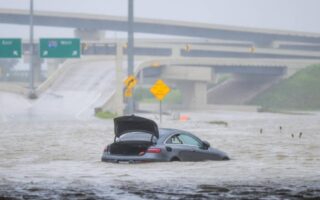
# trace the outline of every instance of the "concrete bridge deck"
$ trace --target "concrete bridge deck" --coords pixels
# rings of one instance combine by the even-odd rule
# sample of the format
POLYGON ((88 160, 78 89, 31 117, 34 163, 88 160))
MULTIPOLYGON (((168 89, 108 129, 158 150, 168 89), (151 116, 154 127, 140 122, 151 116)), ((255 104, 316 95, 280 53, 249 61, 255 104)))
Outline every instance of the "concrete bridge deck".
MULTIPOLYGON (((135 18, 135 24, 134 31, 138 33, 142 33, 168 35, 201 38, 210 38, 226 40, 245 41, 252 41, 258 46, 270 46, 276 41, 298 42, 307 43, 320 44, 320 34, 286 31, 273 30, 226 26, 221 25, 203 24, 187 22, 163 20, 147 19, 135 18)), ((64 27, 69 28, 74 28, 88 30, 104 30, 127 31, 127 18, 125 17, 74 13, 50 12, 36 11, 34 15, 34 24, 38 26, 64 27)), ((29 13, 27 10, 5 9, 0 9, 0 23, 27 25, 29 24, 29 13)))

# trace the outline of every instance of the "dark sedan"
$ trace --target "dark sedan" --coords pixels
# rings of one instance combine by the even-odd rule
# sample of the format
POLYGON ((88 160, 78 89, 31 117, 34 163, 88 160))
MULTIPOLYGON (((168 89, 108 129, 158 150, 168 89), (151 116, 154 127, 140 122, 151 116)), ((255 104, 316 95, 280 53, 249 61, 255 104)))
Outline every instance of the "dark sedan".
POLYGON ((209 143, 201 140, 193 134, 182 130, 172 129, 158 128, 157 124, 152 120, 132 115, 133 116, 123 116, 114 119, 115 133, 114 143, 107 145, 103 152, 102 161, 111 162, 126 162, 130 163, 139 162, 166 161, 194 161, 217 160, 230 160, 227 154, 217 149, 210 147, 209 143))

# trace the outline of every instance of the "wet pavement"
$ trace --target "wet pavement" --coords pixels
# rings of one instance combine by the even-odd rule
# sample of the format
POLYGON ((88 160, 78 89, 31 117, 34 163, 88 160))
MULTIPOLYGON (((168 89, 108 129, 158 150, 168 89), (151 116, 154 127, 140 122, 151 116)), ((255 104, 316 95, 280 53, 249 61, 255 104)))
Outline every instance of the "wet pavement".
POLYGON ((0 92, 0 121, 23 121, 30 120, 34 121, 63 120, 86 120, 93 117, 95 107, 103 105, 111 96, 114 91, 115 79, 115 72, 114 61, 87 61, 82 63, 78 62, 69 64, 64 71, 51 86, 50 88, 40 95, 38 99, 30 100, 20 95, 0 92))

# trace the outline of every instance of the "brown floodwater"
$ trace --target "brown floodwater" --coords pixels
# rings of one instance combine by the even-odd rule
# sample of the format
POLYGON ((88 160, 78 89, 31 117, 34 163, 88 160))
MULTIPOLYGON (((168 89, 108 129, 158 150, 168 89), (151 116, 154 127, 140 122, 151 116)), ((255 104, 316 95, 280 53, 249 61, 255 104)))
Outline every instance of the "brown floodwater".
MULTIPOLYGON (((231 161, 181 162, 134 164, 120 164, 102 163, 100 159, 105 145, 113 141, 113 121, 95 119, 85 120, 21 120, 0 122, 0 199, 320 199, 320 114, 295 115, 226 111, 211 111, 209 112, 189 112, 190 120, 185 122, 173 120, 171 116, 164 116, 161 127, 175 128, 187 130, 210 142, 211 146, 226 152, 231 157, 231 161), (220 123, 208 123, 215 121, 227 122, 227 125, 220 123), (301 131, 303 136, 298 137, 301 131)), ((157 115, 144 115, 157 121, 157 115)))

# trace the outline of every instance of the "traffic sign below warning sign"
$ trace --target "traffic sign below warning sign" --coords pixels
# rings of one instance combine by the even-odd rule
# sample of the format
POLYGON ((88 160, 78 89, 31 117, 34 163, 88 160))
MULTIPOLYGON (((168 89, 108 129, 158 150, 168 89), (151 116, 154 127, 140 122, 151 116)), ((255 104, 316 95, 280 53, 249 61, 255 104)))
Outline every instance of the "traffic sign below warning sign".
POLYGON ((125 97, 132 97, 132 90, 134 89, 130 88, 127 88, 124 93, 125 97))
POLYGON ((150 92, 160 101, 162 101, 166 95, 170 92, 171 89, 170 89, 161 79, 159 80, 150 88, 150 92))

